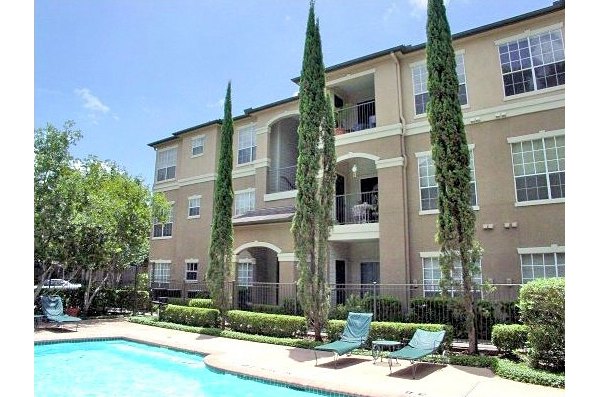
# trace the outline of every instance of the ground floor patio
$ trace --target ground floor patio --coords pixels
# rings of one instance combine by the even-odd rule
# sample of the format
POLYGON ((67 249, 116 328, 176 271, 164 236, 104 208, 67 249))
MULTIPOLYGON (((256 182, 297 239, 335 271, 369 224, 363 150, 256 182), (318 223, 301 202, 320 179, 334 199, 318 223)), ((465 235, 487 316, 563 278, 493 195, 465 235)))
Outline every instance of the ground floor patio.
POLYGON ((325 353, 319 353, 318 366, 315 366, 314 354, 311 350, 228 339, 131 323, 124 319, 82 321, 77 332, 53 328, 40 328, 35 330, 34 341, 66 340, 117 337, 197 352, 206 355, 205 363, 216 369, 243 374, 253 377, 278 381, 298 386, 347 393, 360 396, 371 396, 480 397, 498 397, 502 396, 521 397, 563 397, 566 390, 516 382, 495 376, 489 369, 448 365, 422 364, 417 370, 416 379, 412 379, 410 363, 402 360, 394 365, 391 375, 386 361, 373 363, 372 358, 364 356, 341 357, 336 369, 333 365, 332 356, 325 353))

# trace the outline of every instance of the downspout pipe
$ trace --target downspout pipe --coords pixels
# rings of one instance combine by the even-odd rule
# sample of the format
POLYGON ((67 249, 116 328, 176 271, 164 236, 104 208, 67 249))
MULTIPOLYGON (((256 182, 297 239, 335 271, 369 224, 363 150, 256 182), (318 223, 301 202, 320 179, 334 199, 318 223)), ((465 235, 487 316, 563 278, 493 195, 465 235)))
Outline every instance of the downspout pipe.
POLYGON ((401 155, 403 158, 402 175, 403 201, 403 224, 405 253, 405 264, 406 268, 405 272, 407 280, 407 283, 412 283, 410 264, 409 239, 408 212, 407 172, 406 169, 408 160, 406 154, 405 140, 406 124, 403 114, 402 92, 401 75, 400 60, 395 52, 391 51, 390 55, 394 61, 396 66, 396 72, 399 106, 399 116, 402 130, 401 135, 401 155))

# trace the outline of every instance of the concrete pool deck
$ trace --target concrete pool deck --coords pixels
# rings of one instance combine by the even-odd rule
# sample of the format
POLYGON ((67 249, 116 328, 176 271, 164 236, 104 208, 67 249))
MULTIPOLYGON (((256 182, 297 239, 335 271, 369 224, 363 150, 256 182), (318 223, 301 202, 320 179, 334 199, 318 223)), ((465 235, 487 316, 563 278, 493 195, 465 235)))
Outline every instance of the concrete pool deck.
POLYGON ((131 323, 125 319, 83 320, 77 332, 69 331, 73 326, 66 325, 65 329, 40 327, 34 331, 34 341, 68 340, 118 337, 192 351, 207 355, 204 362, 209 366, 222 370, 307 387, 362 396, 451 397, 521 397, 565 397, 565 390, 516 382, 495 376, 489 369, 458 366, 454 365, 420 364, 413 380, 410 362, 401 360, 394 364, 390 375, 387 360, 374 362, 369 356, 345 356, 339 359, 337 369, 333 365, 332 354, 319 353, 318 366, 315 366, 314 354, 312 350, 236 340, 131 323))

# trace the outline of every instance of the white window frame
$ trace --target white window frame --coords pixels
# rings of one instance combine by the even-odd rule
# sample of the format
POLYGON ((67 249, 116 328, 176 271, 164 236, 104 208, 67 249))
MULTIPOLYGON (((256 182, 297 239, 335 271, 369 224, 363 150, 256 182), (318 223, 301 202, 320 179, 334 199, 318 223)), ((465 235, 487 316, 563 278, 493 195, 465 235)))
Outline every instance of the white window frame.
POLYGON ((256 160, 256 152, 257 146, 256 141, 257 137, 256 130, 253 125, 251 125, 240 129, 238 133, 238 147, 237 164, 240 165, 252 163, 256 160), (241 158, 243 152, 248 150, 250 151, 249 160, 245 161, 240 161, 240 156, 241 158), (251 134, 249 138, 247 138, 247 134, 251 134))
MULTIPOLYGON (((535 68, 542 68, 546 66, 565 61, 565 48, 564 35, 562 29, 563 25, 562 23, 531 31, 526 31, 522 34, 502 39, 495 42, 499 59, 500 71, 500 76, 504 98, 506 100, 540 92, 544 92, 559 88, 564 88, 564 84, 558 84, 542 88, 538 88, 538 84, 535 72, 535 68), (552 59, 558 56, 553 62, 543 62, 544 53, 541 53, 542 61, 542 65, 534 65, 533 61, 534 57, 532 50, 532 40, 548 34, 552 36, 553 33, 558 33, 562 45, 562 49, 554 49, 553 41, 550 41, 552 59), (531 71, 533 89, 529 91, 525 91, 518 93, 514 93, 507 95, 504 76, 526 71, 531 71), (508 46, 516 44, 518 53, 520 58, 511 60, 510 55, 511 51, 507 51, 501 52, 503 47, 509 50, 508 46), (521 69, 515 70, 510 70, 506 72, 502 69, 503 64, 509 64, 518 61, 521 65, 521 69), (529 67, 523 67, 522 62, 523 59, 527 59, 529 67), (503 62, 502 56, 509 53, 507 62, 503 62), (529 56, 525 58, 520 52, 527 50, 529 56), (523 40, 527 42, 526 48, 521 46, 523 40), (562 52, 562 59, 560 56, 562 52)), ((539 46, 541 51, 542 44, 540 42, 539 46)))
POLYGON ((157 260, 153 262, 153 268, 151 274, 152 278, 151 282, 158 283, 168 284, 170 281, 170 275, 171 261, 167 260, 157 260))
POLYGON ((185 262, 186 263, 185 270, 184 278, 185 282, 190 283, 198 282, 199 281, 198 277, 199 271, 199 260, 197 259, 186 259, 185 262), (195 273, 196 277, 193 279, 188 279, 188 274, 192 274, 190 273, 195 273), (195 268, 194 270, 194 266, 195 264, 195 268), (192 269, 189 268, 192 267, 192 269))
POLYGON ((254 187, 249 189, 234 192, 234 216, 242 215, 249 211, 255 210, 255 204, 256 199, 255 195, 255 191, 254 187), (243 201, 247 199, 247 202, 243 201))
POLYGON ((191 139, 191 158, 202 156, 204 153, 205 140, 206 136, 204 135, 200 135, 191 139), (196 154, 195 152, 194 154, 195 149, 199 149, 196 154))
POLYGON ((237 275, 236 279, 239 287, 248 287, 252 285, 254 281, 254 274, 255 260, 251 259, 240 259, 237 263, 237 270, 236 268, 237 275))
POLYGON ((188 197, 188 208, 187 212, 188 216, 188 219, 193 219, 200 218, 201 210, 201 200, 202 196, 200 195, 196 195, 188 197), (197 208, 197 214, 192 214, 192 210, 194 209, 197 208))
MULTIPOLYGON (((421 61, 410 64, 413 90, 413 104, 415 113, 415 117, 424 117, 426 114, 426 105, 429 99, 428 95, 426 96, 425 105, 422 112, 418 113, 416 99, 418 95, 428 94, 427 86, 428 74, 426 60, 421 61), (417 82, 416 76, 419 78, 417 82)), ((464 59, 465 50, 460 50, 455 52, 456 72, 458 77, 459 87, 459 96, 460 94, 460 87, 464 85, 465 96, 464 94, 465 103, 461 103, 461 108, 468 108, 469 106, 468 85, 466 76, 465 57, 464 59)))
MULTIPOLYGON (((559 130, 549 131, 542 130, 538 133, 515 137, 506 138, 510 145, 515 199, 515 206, 524 206, 565 202, 566 196, 563 191, 563 197, 552 197, 552 192, 550 180, 550 174, 565 173, 565 157, 560 158, 558 152, 561 146, 554 146, 556 159, 548 159, 548 151, 547 146, 552 140, 555 144, 557 138, 562 138, 563 142, 565 141, 564 129, 559 130), (519 201, 517 185, 517 178, 525 178, 529 176, 541 176, 545 176, 547 198, 535 199, 529 200, 527 199, 519 201), (521 145, 525 142, 530 142, 532 149, 535 141, 541 141, 542 149, 537 151, 543 154, 544 171, 536 172, 537 167, 536 163, 541 163, 542 161, 535 161, 535 154, 536 150, 531 150, 533 160, 525 162, 524 153, 523 151, 515 153, 514 149, 516 145, 521 145), (533 164, 534 169, 534 173, 525 173, 525 164, 533 164), (556 162, 557 169, 553 171, 549 171, 549 161, 556 162), (521 163, 515 163, 515 157, 520 154, 521 163), (523 173, 517 174, 518 167, 523 167, 523 173)), ((563 157, 565 151, 563 146, 563 157)))
MULTIPOLYGON (((420 252, 423 281, 422 284, 424 297, 438 295, 441 291, 439 284, 442 276, 439 262, 440 252, 420 252), (426 267, 426 262, 432 265, 430 269, 426 267), (437 266, 433 265, 437 262, 437 266), (431 273, 432 277, 428 277, 431 273), (436 278, 436 274, 440 276, 436 278)), ((462 268, 459 262, 454 262, 454 271, 451 270, 451 277, 462 285, 462 268)), ((483 282, 483 276, 482 261, 480 257, 478 261, 479 269, 479 274, 473 276, 473 283, 477 286, 481 286, 483 282)), ((462 289, 457 289, 451 288, 449 291, 450 296, 460 295, 462 293, 462 289)), ((474 292, 481 292, 481 288, 475 288, 474 292)))
MULTIPOLYGON (((436 188, 439 196, 439 188, 437 183, 435 180, 435 168, 431 151, 426 151, 424 152, 419 152, 415 153, 417 160, 417 172, 419 191, 419 215, 438 214, 439 212, 439 208, 422 209, 422 190, 436 188), (424 160, 427 162, 427 167, 428 175, 421 175, 421 171, 420 162, 424 160), (433 167, 433 174, 429 176, 429 170, 433 167), (420 185, 424 179, 427 185, 420 185), (433 184, 431 184, 433 178, 433 184)), ((475 193, 470 196, 475 199, 472 208, 475 210, 479 210, 479 205, 477 189, 477 179, 476 177, 474 153, 475 146, 473 143, 468 145, 470 156, 471 179, 470 184, 475 193)))
POLYGON ((163 182, 173 180, 176 178, 177 152, 177 145, 157 150, 156 159, 155 182, 163 182), (169 173, 173 173, 171 177, 169 177, 169 173), (164 172, 164 176, 160 175, 164 172))
POLYGON ((162 223, 158 222, 155 218, 152 232, 152 239, 158 240, 159 239, 168 239, 172 238, 173 234, 174 212, 174 202, 168 202, 171 206, 170 212, 166 222, 162 223), (156 233, 158 229, 157 226, 160 226, 161 231, 159 235, 156 233), (166 232, 171 233, 166 235, 166 232))
POLYGON ((521 274, 521 280, 523 284, 540 278, 557 277, 565 277, 565 269, 564 269, 566 261, 565 254, 565 246, 552 245, 548 247, 538 247, 518 248, 517 251, 519 255, 521 274), (525 269, 527 267, 531 267, 531 278, 528 273, 526 278, 525 269), (536 277, 535 267, 539 267, 538 272, 542 273, 542 277, 536 277), (547 275, 547 268, 554 268, 554 273, 547 275), (537 256, 538 264, 534 265, 534 256, 537 256), (562 266, 562 276, 558 274, 562 266), (524 263, 524 259, 529 258, 525 264, 524 263), (552 263, 547 263, 547 261, 552 259, 552 263), (539 261, 541 255, 541 264, 539 261), (562 264, 560 262, 562 258, 562 264))

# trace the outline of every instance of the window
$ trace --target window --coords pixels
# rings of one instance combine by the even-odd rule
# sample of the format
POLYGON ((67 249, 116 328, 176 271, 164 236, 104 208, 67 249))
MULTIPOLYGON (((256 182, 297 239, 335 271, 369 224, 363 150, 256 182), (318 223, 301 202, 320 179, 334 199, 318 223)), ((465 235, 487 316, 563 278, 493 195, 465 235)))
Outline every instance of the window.
MULTIPOLYGON (((413 87, 415 107, 415 115, 424 114, 426 111, 426 107, 429 97, 427 89, 428 72, 426 62, 415 65, 412 69, 413 87)), ((466 83, 466 76, 464 62, 464 54, 460 53, 455 56, 456 64, 456 72, 458 77, 459 87, 459 101, 461 105, 465 105, 468 103, 466 83)))
POLYGON ((522 278, 522 282, 526 283, 538 278, 563 277, 565 276, 565 252, 551 252, 549 253, 532 253, 520 254, 522 278))
MULTIPOLYGON (((418 172, 420 192, 421 211, 438 210, 438 185, 435 179, 435 165, 430 152, 417 153, 418 163, 418 172)), ((470 152, 471 186, 471 202, 472 206, 477 206, 478 202, 476 184, 473 149, 471 147, 469 151, 470 152)))
POLYGON ((202 136, 196 137, 192 139, 191 144, 192 150, 192 154, 191 152, 192 157, 197 156, 203 154, 204 151, 205 137, 203 134, 202 136))
POLYGON ((171 205, 171 209, 168 217, 165 223, 158 223, 156 219, 153 227, 153 238, 165 238, 172 237, 173 221, 173 217, 174 209, 171 205))
POLYGON ((564 135, 538 139, 526 140, 511 143, 514 176, 517 202, 523 202, 539 200, 565 198, 565 142, 564 135))
MULTIPOLYGON (((439 261, 439 257, 422 257, 423 275, 423 284, 424 296, 434 296, 440 294, 441 290, 439 284, 442 276, 439 261)), ((451 276, 454 281, 462 286, 462 267, 459 261, 454 263, 454 268, 451 272, 451 276)), ((475 286, 474 290, 479 291, 478 285, 482 285, 481 263, 480 259, 476 265, 479 269, 479 273, 473 276, 473 282, 475 286)), ((462 290, 455 288, 450 288, 449 292, 451 296, 459 296, 462 292, 462 290)))
POLYGON ((246 287, 250 286, 253 281, 253 263, 247 260, 243 260, 238 262, 237 271, 238 276, 237 279, 239 286, 246 287))
POLYGON ((242 164, 250 162, 256 160, 256 133, 253 127, 247 127, 247 128, 240 130, 238 140, 238 164, 242 164))
POLYGON ((161 150, 157 152, 156 171, 156 181, 158 182, 166 180, 175 178, 176 165, 177 157, 177 148, 171 148, 169 149, 161 150))
POLYGON ((200 215, 201 200, 201 196, 193 196, 188 198, 188 218, 198 218, 200 215))
POLYGON ((186 281, 197 281, 198 279, 198 263, 197 261, 195 262, 186 262, 186 281))
POLYGON ((254 210, 255 206, 255 193, 254 189, 249 191, 241 192, 235 194, 235 207, 234 216, 241 215, 249 211, 254 210))
POLYGON ((153 279, 153 282, 162 283, 168 283, 170 274, 170 262, 155 262, 153 271, 152 275, 153 279))
POLYGON ((563 39, 561 29, 555 29, 498 45, 504 88, 505 97, 565 84, 565 59, 563 39))

